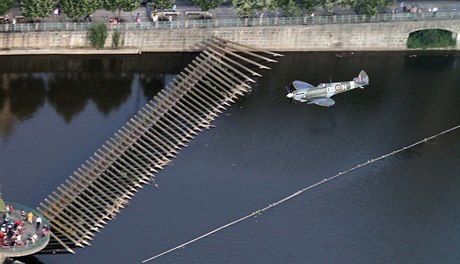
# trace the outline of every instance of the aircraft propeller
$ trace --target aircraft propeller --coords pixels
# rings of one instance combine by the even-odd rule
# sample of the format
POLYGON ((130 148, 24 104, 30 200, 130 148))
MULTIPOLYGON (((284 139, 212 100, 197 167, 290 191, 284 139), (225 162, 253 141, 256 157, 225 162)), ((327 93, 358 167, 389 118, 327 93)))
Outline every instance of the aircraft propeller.
POLYGON ((286 89, 288 93, 287 96, 289 98, 289 102, 291 105, 292 101, 292 100, 294 96, 293 91, 295 91, 292 86, 285 86, 286 89))

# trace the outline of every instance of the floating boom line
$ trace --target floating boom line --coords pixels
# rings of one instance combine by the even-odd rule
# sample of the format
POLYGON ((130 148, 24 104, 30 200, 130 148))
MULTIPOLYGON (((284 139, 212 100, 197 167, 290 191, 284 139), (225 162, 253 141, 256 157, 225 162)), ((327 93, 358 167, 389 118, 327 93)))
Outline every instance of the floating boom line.
POLYGON ((440 136, 453 131, 460 128, 460 124, 456 126, 445 130, 427 138, 425 138, 412 144, 399 149, 384 155, 380 157, 369 160, 363 163, 357 165, 347 170, 338 173, 330 177, 317 182, 302 189, 267 206, 238 219, 215 229, 211 231, 193 239, 179 245, 154 256, 146 259, 141 262, 146 263, 153 260, 182 248, 191 244, 197 241, 207 237, 224 229, 234 225, 243 221, 249 218, 259 215, 259 214, 282 204, 312 189, 346 174, 373 163, 382 160, 399 153, 434 139, 440 136))
POLYGON ((202 131, 210 128, 215 118, 240 97, 251 91, 251 84, 255 83, 254 76, 261 76, 260 71, 270 69, 265 65, 276 61, 270 57, 277 57, 282 55, 252 48, 237 43, 214 37, 203 43, 202 52, 166 87, 162 90, 87 160, 61 185, 39 204, 38 209, 49 221, 52 235, 49 245, 40 253, 75 253, 73 248, 89 246, 94 236, 125 207, 139 189, 151 182, 156 188, 155 174, 169 164, 182 148, 202 131))

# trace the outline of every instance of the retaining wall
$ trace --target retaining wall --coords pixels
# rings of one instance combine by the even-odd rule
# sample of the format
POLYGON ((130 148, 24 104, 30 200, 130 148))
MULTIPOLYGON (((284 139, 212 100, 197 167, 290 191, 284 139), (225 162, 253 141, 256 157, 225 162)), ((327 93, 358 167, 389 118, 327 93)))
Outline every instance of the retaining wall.
MULTIPOLYGON (((457 40, 456 50, 460 50, 460 20, 447 20, 443 21, 425 21, 340 24, 288 26, 241 27, 219 28, 199 28, 140 31, 122 31, 122 38, 123 46, 135 52, 172 52, 195 51, 201 50, 197 44, 211 36, 217 36, 257 48, 276 51, 372 51, 395 50, 406 50, 406 44, 409 33, 419 30, 434 28, 449 30, 457 40)), ((25 49, 29 53, 85 53, 80 49, 86 49, 90 52, 87 31, 56 31, 54 32, 0 32, 0 54, 19 52, 25 49)), ((109 49, 112 45, 112 33, 111 31, 105 46, 109 49)))

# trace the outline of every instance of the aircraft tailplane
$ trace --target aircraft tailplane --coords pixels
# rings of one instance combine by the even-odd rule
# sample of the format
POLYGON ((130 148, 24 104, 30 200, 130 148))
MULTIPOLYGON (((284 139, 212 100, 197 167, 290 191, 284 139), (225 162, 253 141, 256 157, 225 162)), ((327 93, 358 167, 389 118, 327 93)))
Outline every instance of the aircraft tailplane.
POLYGON ((361 70, 361 71, 358 76, 359 77, 354 78, 353 81, 358 84, 361 85, 368 85, 369 83, 369 78, 367 74, 364 70, 361 70))

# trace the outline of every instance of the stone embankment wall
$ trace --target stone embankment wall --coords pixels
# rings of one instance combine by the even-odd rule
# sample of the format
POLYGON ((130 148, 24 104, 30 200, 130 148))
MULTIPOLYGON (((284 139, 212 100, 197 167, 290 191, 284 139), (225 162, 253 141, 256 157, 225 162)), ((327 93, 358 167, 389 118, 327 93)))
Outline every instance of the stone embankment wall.
MULTIPOLYGON (((409 33, 419 30, 437 28, 451 31, 457 40, 456 50, 460 50, 460 20, 450 20, 448 21, 424 21, 373 23, 341 24, 313 25, 285 26, 244 27, 226 28, 198 28, 123 32, 122 37, 123 47, 127 48, 133 52, 172 52, 195 51, 200 50, 199 43, 211 36, 216 36, 234 41, 257 48, 276 51, 372 51, 395 50, 406 50, 406 44, 409 33)), ((57 32, 42 32, 0 33, 0 54, 5 54, 23 51, 27 53, 81 53, 90 52, 86 31, 61 31, 57 32)), ((109 50, 112 46, 112 37, 110 33, 106 45, 109 50)), ((111 52, 110 50, 101 51, 99 53, 111 52)))

